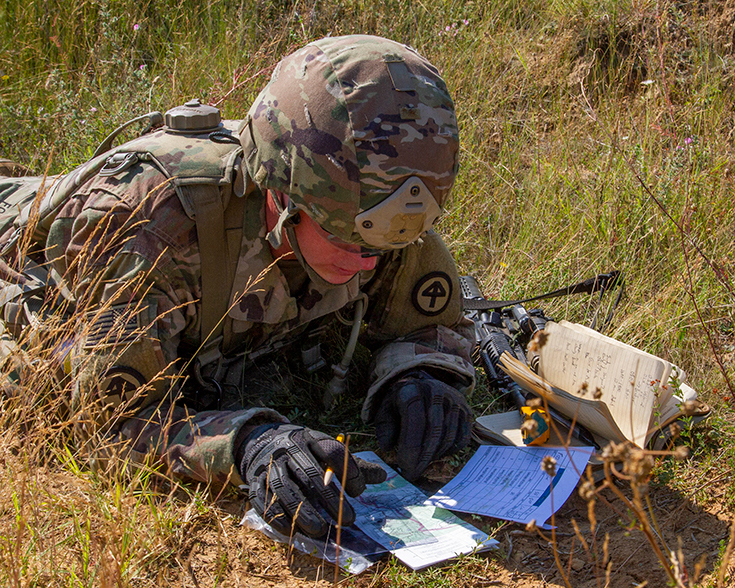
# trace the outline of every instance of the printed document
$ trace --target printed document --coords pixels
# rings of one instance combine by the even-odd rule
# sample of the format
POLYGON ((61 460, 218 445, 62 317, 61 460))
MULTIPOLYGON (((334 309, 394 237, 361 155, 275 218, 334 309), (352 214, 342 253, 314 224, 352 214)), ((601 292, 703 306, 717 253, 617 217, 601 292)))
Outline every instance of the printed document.
POLYGON ((516 447, 483 445, 474 455, 457 476, 428 500, 425 504, 462 512, 473 513, 523 523, 533 520, 540 526, 564 504, 576 486, 590 458, 594 453, 594 448, 582 447, 516 447), (542 459, 547 455, 556 459, 556 471, 553 477, 541 470, 542 459))
POLYGON ((388 474, 386 482, 376 485, 368 485, 365 491, 356 498, 346 497, 356 512, 356 526, 372 539, 386 548, 406 565, 416 570, 468 553, 490 549, 498 544, 494 539, 442 508, 426 504, 426 496, 417 488, 405 480, 373 453, 368 451, 354 454, 364 460, 380 464, 388 474))

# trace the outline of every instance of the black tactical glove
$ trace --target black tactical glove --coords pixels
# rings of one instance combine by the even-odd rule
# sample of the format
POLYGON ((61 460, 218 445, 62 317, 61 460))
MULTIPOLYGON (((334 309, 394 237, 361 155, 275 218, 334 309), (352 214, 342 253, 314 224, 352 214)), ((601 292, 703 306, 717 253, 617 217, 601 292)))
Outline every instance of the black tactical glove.
POLYGON ((379 405, 374 419, 377 438, 383 450, 397 449, 397 462, 403 477, 410 481, 417 480, 432 460, 457 452, 469 443, 472 414, 465 398, 459 391, 421 370, 412 370, 391 384, 379 405))
MULTIPOLYGON (((323 537, 331 526, 319 512, 320 507, 337 522, 339 509, 339 490, 333 481, 324 486, 325 468, 330 467, 334 472, 334 479, 342 481, 345 446, 327 435, 307 428, 288 424, 268 424, 255 428, 244 441, 240 466, 241 476, 249 486, 249 500, 257 512, 278 532, 290 536, 294 526, 304 534, 314 537, 323 537)), ((354 498, 363 492, 367 484, 382 483, 386 478, 386 472, 379 466, 349 455, 345 491, 354 498)), ((349 527, 355 520, 355 512, 345 499, 343 506, 342 524, 349 527)))

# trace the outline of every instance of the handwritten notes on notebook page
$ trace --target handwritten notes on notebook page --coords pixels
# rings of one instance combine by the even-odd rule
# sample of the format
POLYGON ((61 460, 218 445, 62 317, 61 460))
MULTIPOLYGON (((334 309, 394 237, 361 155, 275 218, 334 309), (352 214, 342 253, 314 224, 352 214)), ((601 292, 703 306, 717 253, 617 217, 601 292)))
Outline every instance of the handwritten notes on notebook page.
POLYGON ((547 340, 539 351, 539 372, 538 376, 521 364, 503 359, 509 374, 523 387, 537 394, 545 395, 551 404, 570 417, 575 417, 594 433, 610 440, 621 441, 627 439, 642 447, 663 408, 672 403, 673 387, 669 381, 675 366, 664 360, 580 325, 563 321, 559 323, 549 322, 546 327, 547 340))

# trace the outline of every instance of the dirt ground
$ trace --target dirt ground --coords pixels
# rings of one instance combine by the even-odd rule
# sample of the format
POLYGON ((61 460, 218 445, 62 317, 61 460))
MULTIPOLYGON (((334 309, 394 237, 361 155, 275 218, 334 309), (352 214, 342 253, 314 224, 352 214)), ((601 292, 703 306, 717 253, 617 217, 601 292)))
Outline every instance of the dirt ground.
MULTIPOLYGON (((184 587, 229 586, 305 588, 333 584, 334 566, 291 550, 286 545, 276 544, 258 532, 239 526, 243 506, 234 500, 222 503, 223 515, 218 521, 205 520, 190 530, 188 556, 166 579, 184 587)), ((629 529, 622 521, 626 508, 609 488, 601 492, 608 505, 599 500, 595 509, 597 523, 594 535, 590 532, 587 503, 575 492, 556 515, 558 554, 569 575, 570 584, 576 588, 591 588, 605 585, 605 563, 610 563, 609 586, 622 588, 643 585, 650 587, 667 587, 666 575, 641 531, 629 529), (581 544, 574 531, 573 519, 592 552, 598 553, 597 563, 581 544)), ((710 487, 712 498, 706 505, 700 505, 666 486, 652 487, 650 495, 654 514, 669 549, 680 550, 684 555, 686 584, 694 574, 697 563, 703 560, 704 566, 699 581, 708 576, 716 586, 716 560, 720 544, 728 540, 731 515, 724 507, 724 480, 703 479, 699 483, 710 487), (717 483, 723 484, 723 495, 717 496, 717 483)), ((505 586, 523 588, 565 585, 557 569, 551 544, 517 524, 505 524, 494 535, 500 543, 499 548, 469 562, 465 571, 450 570, 452 563, 446 564, 449 583, 435 583, 442 586, 505 586)), ((362 587, 408 585, 424 585, 425 578, 395 580, 384 562, 380 562, 357 577, 340 576, 340 584, 362 587)), ((470 521, 486 530, 498 527, 498 521, 485 518, 480 522, 470 521)))

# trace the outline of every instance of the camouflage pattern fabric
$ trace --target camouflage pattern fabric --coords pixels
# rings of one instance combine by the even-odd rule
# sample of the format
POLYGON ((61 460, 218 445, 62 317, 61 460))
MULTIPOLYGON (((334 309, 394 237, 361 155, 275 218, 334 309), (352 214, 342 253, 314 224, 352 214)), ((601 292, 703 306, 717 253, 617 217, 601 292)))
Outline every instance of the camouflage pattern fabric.
POLYGON ((289 194, 291 201, 317 221, 324 229, 345 241, 368 246, 355 229, 355 215, 379 204, 409 177, 420 178, 428 187, 439 206, 443 205, 453 184, 458 168, 458 129, 452 101, 444 81, 431 64, 406 45, 364 34, 318 40, 283 59, 276 68, 269 83, 255 100, 240 135, 249 174, 263 191, 273 189, 289 194))
MULTIPOLYGON (((237 480, 232 473, 236 429, 252 418, 286 420, 263 408, 187 415, 186 424, 171 430, 171 419, 149 419, 161 400, 174 396, 183 375, 177 362, 183 350, 195 350, 199 346, 200 262, 195 223, 188 217, 168 178, 149 164, 136 164, 118 177, 94 177, 84 183, 62 208, 51 226, 47 242, 49 262, 72 286, 77 304, 98 309, 88 313, 78 327, 74 355, 74 405, 80 408, 92 403, 113 404, 124 399, 140 407, 132 420, 121 419, 111 425, 112 434, 132 442, 134 458, 153 452, 169 471, 199 480, 237 480), (131 386, 147 384, 144 397, 120 393, 120 378, 124 376, 131 386), (110 312, 121 307, 136 318, 134 326, 107 318, 110 312), (115 325, 100 335, 97 323, 115 325)), ((445 371, 448 381, 464 391, 472 388, 474 372, 469 354, 472 344, 471 333, 461 314, 458 279, 450 255, 437 236, 388 255, 375 270, 357 276, 347 284, 324 291, 309 283, 293 296, 287 278, 273 258, 266 241, 265 196, 257 190, 247 195, 241 251, 227 319, 232 334, 231 355, 256 351, 288 339, 318 317, 328 316, 356 299, 363 289, 376 301, 368 318, 369 335, 385 344, 373 368, 372 399, 384 382, 404 370, 419 365, 445 371), (411 302, 418 276, 405 265, 407 259, 411 268, 440 267, 452 272, 453 294, 445 311, 435 316, 424 316, 411 302), (415 265, 414 260, 427 256, 425 264, 415 265)), ((79 419, 90 424, 89 436, 101 424, 79 419)))
MULTIPOLYGON (((243 139, 245 164, 239 165, 240 147, 160 130, 125 144, 60 178, 44 201, 47 209, 54 211, 53 222, 35 231, 39 251, 43 250, 49 267, 65 279, 78 310, 72 355, 73 405, 78 412, 79 431, 87 438, 101 437, 124 446, 131 457, 142 463, 158 463, 167 473, 203 481, 241 483, 233 467, 238 433, 245 424, 287 420, 263 407, 197 413, 180 404, 179 395, 184 378, 191 378, 188 361, 201 346, 201 251, 191 205, 199 186, 218 186, 224 199, 245 198, 238 256, 225 324, 225 366, 244 366, 240 358, 275 349, 307 329, 314 320, 331 316, 367 293, 369 300, 366 332, 373 344, 380 346, 371 369, 371 385, 363 416, 369 420, 382 387, 406 370, 423 367, 465 393, 474 386, 472 326, 463 318, 457 270, 442 239, 432 232, 408 246, 382 256, 375 270, 358 274, 346 284, 326 288, 274 259, 267 242, 265 174, 285 180, 290 171, 267 157, 267 149, 255 157, 250 144, 243 139), (125 164, 118 168, 110 164, 115 153, 125 164), (258 162, 249 176, 253 156, 258 162)), ((318 109, 293 122, 291 134, 271 141, 289 140, 292 156, 310 164, 309 192, 323 194, 310 212, 329 219, 334 233, 355 240, 349 216, 384 196, 392 178, 419 173, 442 204, 456 173, 456 120, 442 79, 402 45, 395 58, 381 53, 375 75, 393 75, 392 86, 412 84, 391 107, 399 114, 388 116, 377 111, 368 88, 342 88, 342 97, 355 94, 342 111, 333 109, 331 117, 354 116, 359 111, 381 120, 361 139, 321 134, 310 127, 329 129, 329 121, 308 120, 318 109), (415 142, 418 150, 401 165, 391 157, 397 143, 415 142), (444 144, 450 147, 439 153, 435 172, 426 170, 427 153, 444 144), (333 161, 319 145, 336 145, 344 140, 347 150, 333 161), (336 184, 327 184, 326 165, 345 168, 336 184), (355 186, 356 169, 365 181, 355 186)), ((331 45, 309 45, 292 64, 319 62, 328 54, 333 63, 349 69, 349 63, 340 63, 343 40, 331 45)), ((276 116, 267 93, 254 107, 256 116, 276 116)), ((248 130, 247 121, 223 121, 223 128, 242 137, 248 130)), ((218 376, 229 382, 240 380, 237 373, 218 376)), ((375 42, 358 37, 352 40, 370 47, 375 42)), ((7 188, 9 180, 0 180, 0 195, 7 188)), ((27 187, 39 178, 27 178, 27 187)), ((326 79, 327 89, 337 82, 326 79)))
MULTIPOLYGON (((18 217, 21 209, 33 201, 38 191, 53 185, 55 178, 51 177, 47 178, 39 177, 12 178, 9 176, 4 178, 0 191, 0 237, 14 230, 13 224, 18 217)), ((12 170, 4 170, 0 168, 0 172, 10 174, 12 170)), ((0 173, 0 177, 6 174, 0 173)))
POLYGON ((179 478, 211 482, 219 485, 232 484, 239 487, 243 483, 233 459, 233 447, 240 429, 244 424, 255 425, 272 422, 289 422, 284 417, 269 409, 253 409, 241 411, 206 411, 194 413, 183 406, 164 403, 140 411, 122 423, 118 430, 117 439, 123 441, 114 458, 119 459, 129 458, 135 463, 152 467, 179 478))

